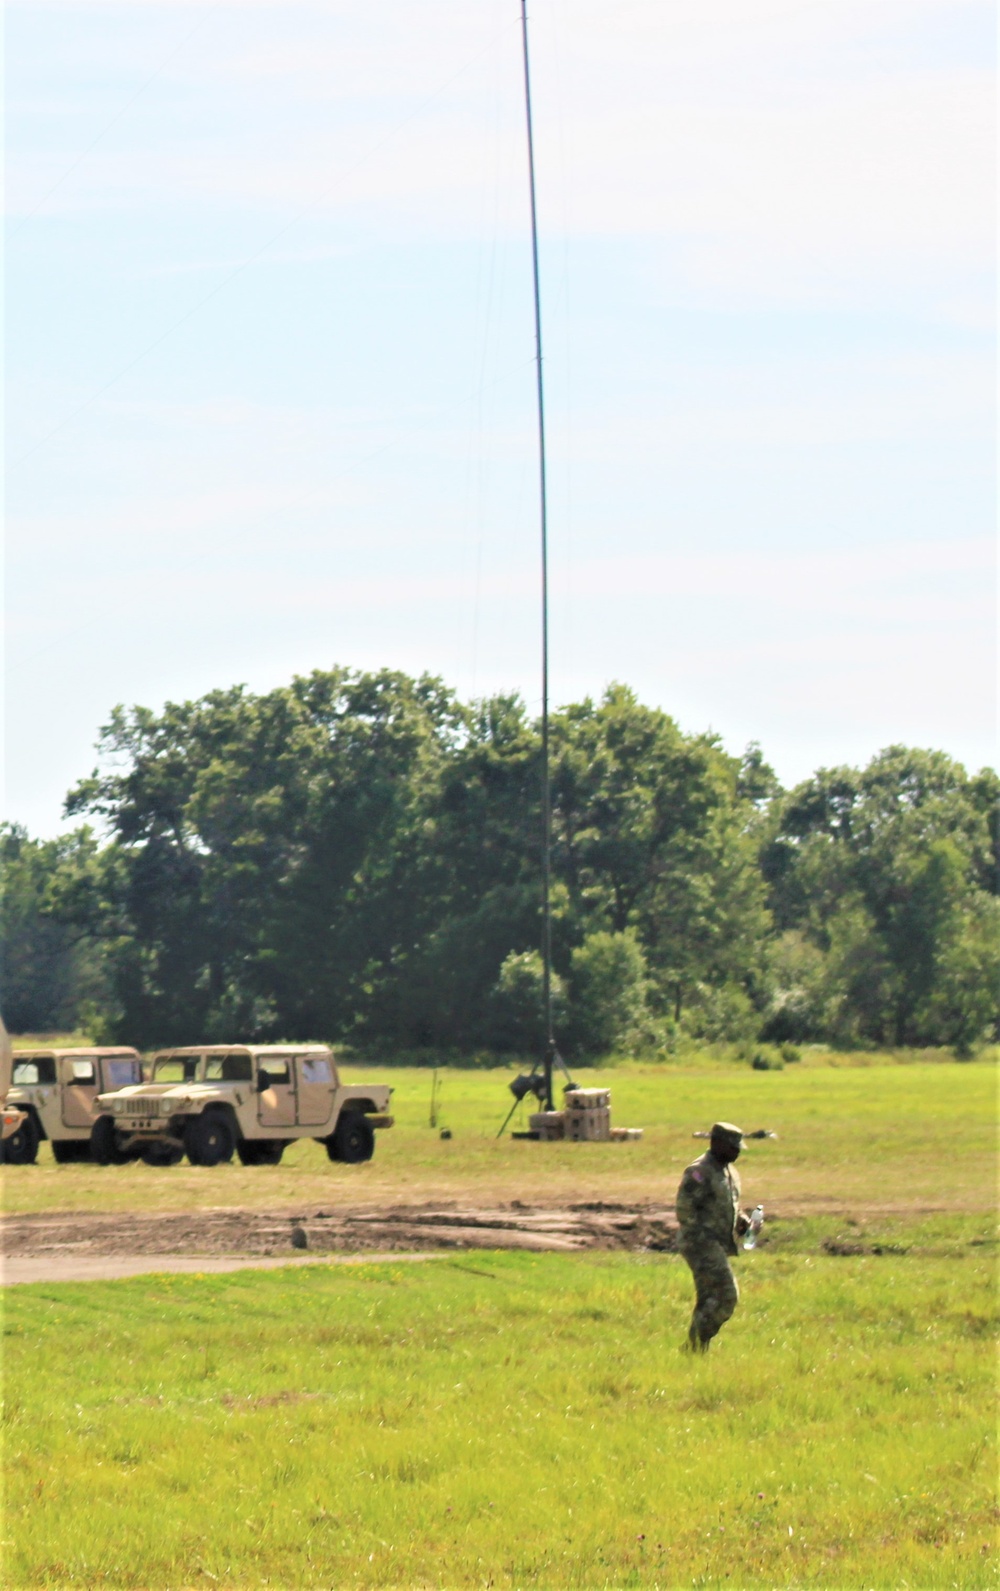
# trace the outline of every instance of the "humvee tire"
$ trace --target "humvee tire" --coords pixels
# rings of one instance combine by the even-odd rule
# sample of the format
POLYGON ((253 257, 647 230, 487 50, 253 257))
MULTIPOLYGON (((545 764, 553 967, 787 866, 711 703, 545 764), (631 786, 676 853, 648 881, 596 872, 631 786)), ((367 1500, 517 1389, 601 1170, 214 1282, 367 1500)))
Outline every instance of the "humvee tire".
POLYGON ((190 1163, 197 1166, 210 1167, 231 1160, 234 1152, 235 1136, 227 1118, 218 1111, 211 1111, 190 1119, 184 1132, 184 1146, 190 1163))
POLYGON ((284 1141, 254 1141, 242 1140, 237 1143, 236 1150, 239 1160, 244 1166, 263 1165, 276 1165, 280 1163, 285 1146, 284 1141))
POLYGON ((129 1162, 130 1156, 118 1146, 114 1119, 106 1114, 97 1118, 91 1131, 90 1144, 90 1158, 99 1165, 121 1165, 129 1162))
POLYGON ((40 1136, 39 1125, 30 1110, 25 1119, 15 1131, 2 1142, 2 1158, 5 1163, 14 1164, 32 1164, 36 1162, 40 1136))
POLYGON ((344 1110, 333 1133, 326 1141, 327 1152, 330 1160, 348 1163, 358 1163, 372 1159, 375 1140, 373 1127, 364 1114, 356 1110, 344 1110))
POLYGON ((177 1164, 183 1159, 184 1151, 180 1146, 174 1144, 159 1142, 155 1142, 142 1149, 138 1157, 146 1164, 152 1167, 169 1167, 177 1164))
POLYGON ((91 1150, 89 1140, 83 1140, 54 1140, 51 1144, 54 1160, 60 1164, 91 1161, 91 1150))

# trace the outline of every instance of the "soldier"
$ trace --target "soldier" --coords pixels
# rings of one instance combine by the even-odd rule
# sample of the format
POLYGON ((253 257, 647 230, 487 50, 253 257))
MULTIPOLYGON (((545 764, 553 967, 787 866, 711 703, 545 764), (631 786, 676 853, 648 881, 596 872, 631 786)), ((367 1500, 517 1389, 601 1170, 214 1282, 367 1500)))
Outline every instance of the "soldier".
POLYGON ((711 1129, 709 1150, 685 1169, 676 1198, 676 1212, 680 1226, 678 1248, 693 1273, 696 1289, 696 1302, 687 1340, 692 1351, 706 1352, 710 1341, 735 1310, 739 1291, 728 1260, 738 1252, 736 1240, 751 1224, 739 1207, 740 1179, 733 1166, 742 1148, 742 1130, 729 1123, 715 1123, 711 1129))

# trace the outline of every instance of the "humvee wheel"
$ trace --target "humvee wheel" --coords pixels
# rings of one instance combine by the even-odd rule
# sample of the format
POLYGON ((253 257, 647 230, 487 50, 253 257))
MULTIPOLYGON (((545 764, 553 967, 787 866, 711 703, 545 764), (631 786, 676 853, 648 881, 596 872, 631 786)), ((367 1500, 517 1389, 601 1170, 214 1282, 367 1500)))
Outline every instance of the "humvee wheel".
POLYGON ((284 1141, 244 1141, 237 1142, 236 1151, 240 1161, 244 1166, 261 1165, 276 1165, 280 1163, 285 1146, 284 1141))
POLYGON ((327 1152, 330 1160, 348 1163, 358 1163, 372 1159, 375 1144, 374 1130, 366 1117, 359 1111, 349 1110, 342 1113, 334 1133, 326 1140, 327 1152))
POLYGON ((10 1164, 32 1164, 36 1162, 40 1135, 40 1131, 34 1115, 29 1112, 24 1121, 2 1144, 3 1160, 10 1164))
POLYGON ((139 1158, 146 1164, 152 1167, 168 1167, 178 1164, 183 1158, 184 1151, 180 1146, 170 1143, 157 1142, 149 1145, 140 1151, 139 1158))
POLYGON ((232 1159, 235 1145, 234 1134, 225 1116, 215 1110, 195 1117, 189 1122, 184 1135, 184 1145, 191 1165, 210 1167, 232 1159))
POLYGON ((97 1118, 91 1131, 90 1144, 90 1158, 99 1165, 123 1165, 132 1157, 118 1146, 114 1119, 110 1116, 105 1115, 97 1118))
POLYGON ((52 1140, 51 1145, 54 1160, 60 1164, 87 1161, 91 1159, 90 1144, 88 1140, 52 1140))

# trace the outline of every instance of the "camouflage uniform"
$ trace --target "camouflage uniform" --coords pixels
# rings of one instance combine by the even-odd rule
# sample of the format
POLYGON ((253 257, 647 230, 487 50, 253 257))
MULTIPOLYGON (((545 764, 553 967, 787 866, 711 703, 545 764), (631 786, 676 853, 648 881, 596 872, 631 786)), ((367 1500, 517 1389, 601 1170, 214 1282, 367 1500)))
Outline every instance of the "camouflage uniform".
POLYGON ((689 1332, 690 1347, 703 1350, 735 1310, 740 1295, 728 1258, 738 1253, 736 1238, 747 1229, 749 1221, 739 1208, 741 1181, 733 1165, 713 1152, 716 1142, 730 1142, 738 1151, 742 1135, 738 1128, 722 1122, 712 1127, 712 1147, 685 1169, 677 1194, 676 1212, 680 1226, 678 1249, 691 1269, 696 1287, 696 1302, 689 1332))

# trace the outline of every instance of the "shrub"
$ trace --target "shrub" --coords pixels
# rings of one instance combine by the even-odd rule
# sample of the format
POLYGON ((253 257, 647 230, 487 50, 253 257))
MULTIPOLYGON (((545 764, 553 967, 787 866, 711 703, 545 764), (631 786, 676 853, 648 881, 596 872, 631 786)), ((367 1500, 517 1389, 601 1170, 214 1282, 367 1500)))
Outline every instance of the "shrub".
POLYGON ((751 1062, 752 1069, 760 1071, 779 1071, 784 1069, 785 1060, 782 1053, 760 1049, 753 1054, 751 1062))
MULTIPOLYGON (((504 1051, 523 1052, 541 1051, 545 1040, 544 985, 543 958, 537 950, 511 953, 505 957, 490 997, 491 1037, 497 1048, 504 1051)), ((565 1021, 565 989, 562 979, 553 971, 552 978, 553 1017, 556 1029, 561 1029, 565 1021)))
POLYGON ((709 1043, 751 1043, 759 1027, 760 1018, 745 990, 737 985, 713 986, 701 985, 689 1003, 684 1024, 691 1036, 709 1043))
POLYGON ((581 1054, 605 1054, 614 1050, 627 1051, 638 1046, 647 1016, 647 972, 645 956, 633 929, 619 933, 599 931, 587 936, 571 957, 569 1042, 571 1051, 581 1054))

